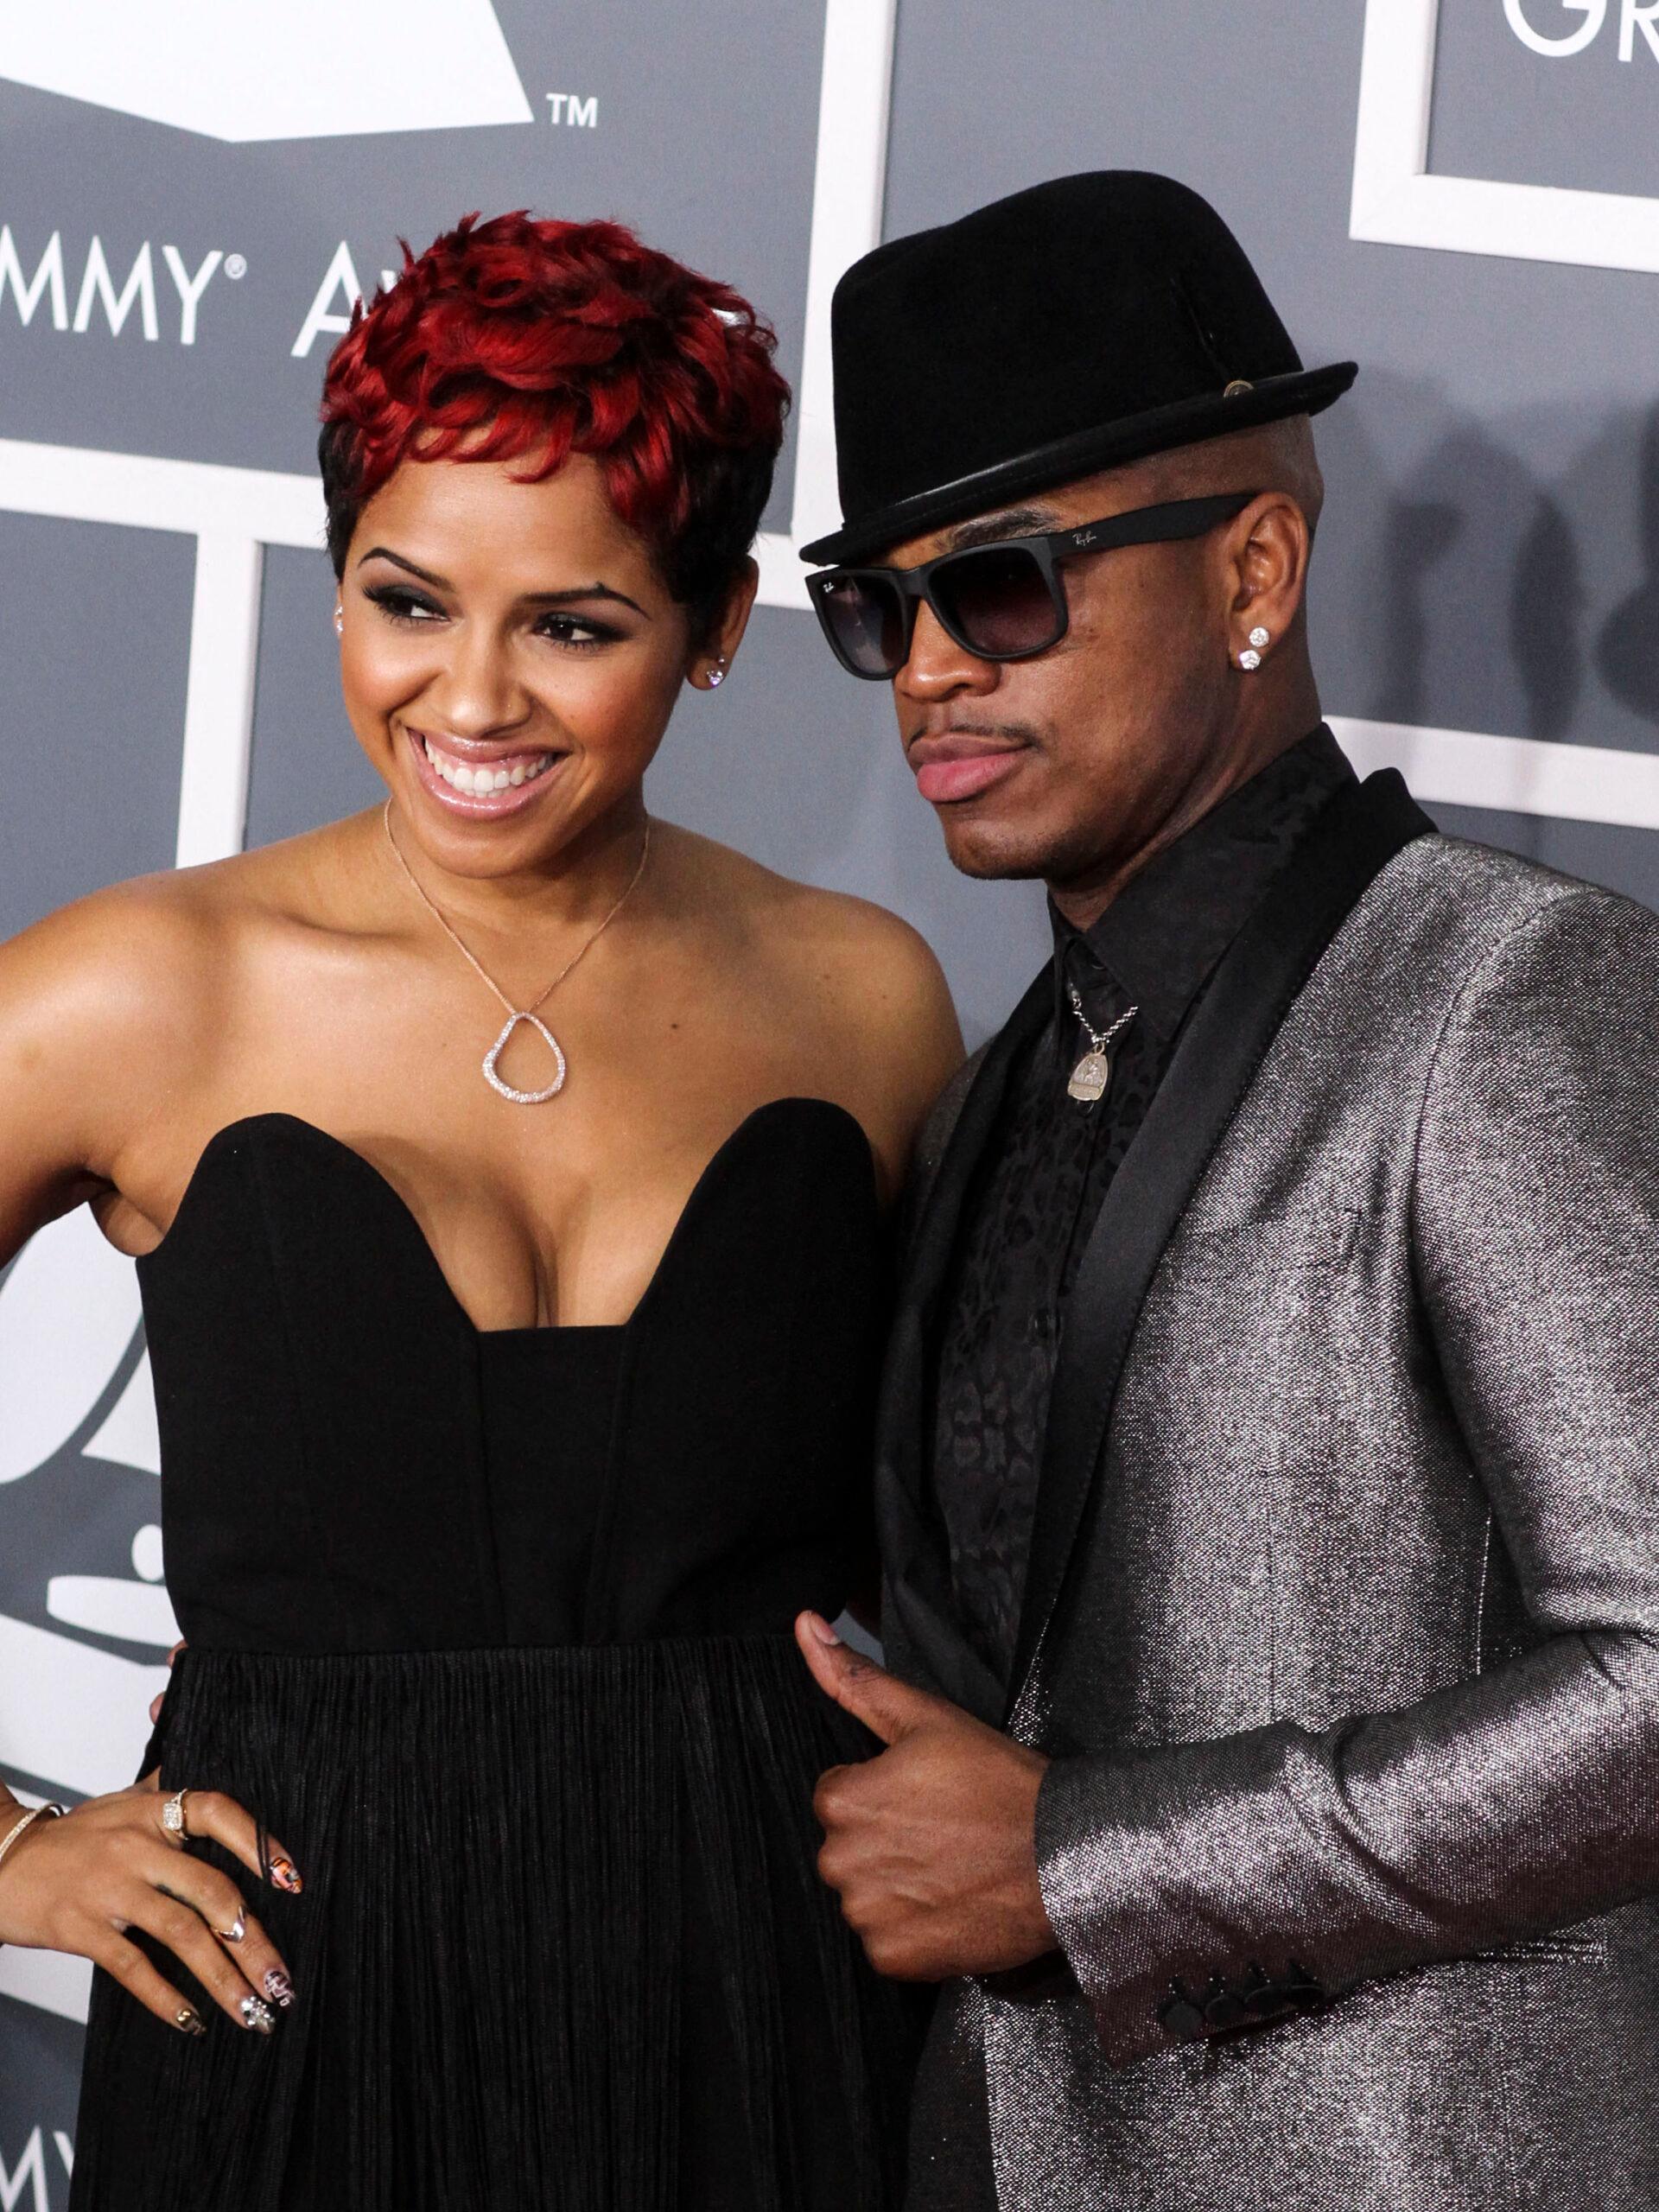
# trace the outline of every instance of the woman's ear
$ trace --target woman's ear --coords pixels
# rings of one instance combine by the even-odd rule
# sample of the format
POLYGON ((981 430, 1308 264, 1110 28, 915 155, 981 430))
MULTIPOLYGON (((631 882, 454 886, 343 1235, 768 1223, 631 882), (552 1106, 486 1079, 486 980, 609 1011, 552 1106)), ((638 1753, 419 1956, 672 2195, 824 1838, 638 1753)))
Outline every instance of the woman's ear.
POLYGON ((753 558, 746 558, 737 580, 701 640, 687 658, 686 679, 698 688, 711 690, 718 687, 728 671, 745 632, 758 591, 759 569, 753 558))

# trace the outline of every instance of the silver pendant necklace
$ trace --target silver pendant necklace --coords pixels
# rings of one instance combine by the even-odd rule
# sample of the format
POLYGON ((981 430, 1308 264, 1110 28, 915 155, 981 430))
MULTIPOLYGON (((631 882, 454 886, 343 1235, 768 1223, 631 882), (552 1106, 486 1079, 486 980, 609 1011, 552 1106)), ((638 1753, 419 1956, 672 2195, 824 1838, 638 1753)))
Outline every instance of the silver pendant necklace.
POLYGON ((385 836, 397 865, 419 899, 482 982, 505 1008, 509 1018, 482 1061, 482 1075, 493 1090, 504 1099, 519 1105, 536 1105, 551 1099, 563 1089, 567 1075, 567 1058, 550 1028, 539 1017, 539 1009, 592 948, 628 901, 644 874, 651 846, 652 822, 646 819, 639 861, 625 891, 575 954, 527 1007, 518 1008, 480 962, 414 875, 398 846, 391 825, 391 802, 389 797, 383 815, 385 836), (529 1023, 552 1052, 556 1071, 552 1082, 538 1090, 523 1090, 511 1086, 499 1072, 499 1058, 519 1023, 529 1023))
POLYGON ((1109 1088, 1113 1071, 1108 1049, 1137 1017, 1139 1007, 1132 1007, 1103 1033, 1096 1032, 1087 1019, 1079 993, 1075 984, 1068 985, 1071 1007, 1090 1039, 1090 1050, 1080 1058, 1072 1071, 1067 1084, 1068 1095, 1074 1100, 1090 1104, 1098 1101, 1109 1088))

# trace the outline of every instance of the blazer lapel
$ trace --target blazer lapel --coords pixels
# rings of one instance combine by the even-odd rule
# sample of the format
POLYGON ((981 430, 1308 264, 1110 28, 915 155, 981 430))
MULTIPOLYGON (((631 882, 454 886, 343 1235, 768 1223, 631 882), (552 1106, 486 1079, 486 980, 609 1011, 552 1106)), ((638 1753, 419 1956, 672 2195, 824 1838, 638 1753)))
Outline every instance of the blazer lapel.
POLYGON ((888 1611, 906 1662, 918 1662, 941 1694, 993 1722, 1000 1715, 1003 1687, 963 1638, 955 1618, 947 1534, 932 1496, 931 1472, 935 1325, 974 1174, 995 1128, 1009 1075, 1023 1047, 1040 1029, 1052 1006, 1052 968, 1044 968, 987 1050, 947 1137, 937 1171, 920 1200, 906 1254, 883 1379, 876 1447, 876 1508, 888 1611))
POLYGON ((1361 894, 1395 853, 1434 826, 1413 801, 1397 772, 1388 770, 1338 792, 1217 969, 1096 1220, 1069 1303, 1052 1399, 1007 1713, 1014 1709, 1060 1594, 1098 1466, 1123 1365, 1150 1283, 1175 1227, 1289 1010, 1361 894))

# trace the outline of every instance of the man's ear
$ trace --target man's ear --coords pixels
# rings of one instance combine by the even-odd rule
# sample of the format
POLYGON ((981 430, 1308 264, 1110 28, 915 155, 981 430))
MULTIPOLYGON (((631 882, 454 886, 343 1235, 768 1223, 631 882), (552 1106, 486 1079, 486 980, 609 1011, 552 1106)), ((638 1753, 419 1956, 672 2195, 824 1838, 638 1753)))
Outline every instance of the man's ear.
POLYGON ((728 673, 745 633, 758 591, 759 569, 753 558, 746 557, 737 579, 699 643, 688 654, 685 679, 700 688, 715 689, 728 673))
POLYGON ((1313 534, 1301 506, 1289 493, 1270 492, 1262 494, 1236 521, 1230 537, 1234 588, 1229 614, 1229 656, 1236 661, 1250 648, 1253 632, 1266 629, 1272 642, 1282 640, 1303 613, 1313 534))

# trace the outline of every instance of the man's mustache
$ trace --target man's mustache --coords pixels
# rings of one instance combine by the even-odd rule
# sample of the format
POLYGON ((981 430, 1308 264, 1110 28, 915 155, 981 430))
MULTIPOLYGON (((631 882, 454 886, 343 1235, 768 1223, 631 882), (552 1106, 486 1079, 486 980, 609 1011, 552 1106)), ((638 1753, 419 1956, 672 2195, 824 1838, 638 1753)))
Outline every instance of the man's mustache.
POLYGON ((923 740, 959 735, 995 741, 1008 746, 1027 745, 1037 747, 1043 741, 1033 726, 1017 723, 995 723, 963 718, 954 715, 945 719, 925 721, 905 731, 902 741, 906 751, 923 740))

